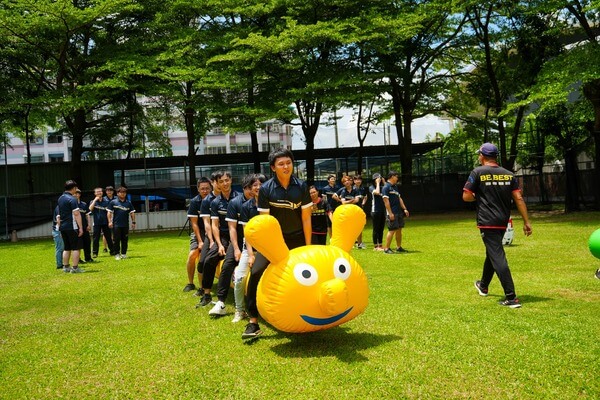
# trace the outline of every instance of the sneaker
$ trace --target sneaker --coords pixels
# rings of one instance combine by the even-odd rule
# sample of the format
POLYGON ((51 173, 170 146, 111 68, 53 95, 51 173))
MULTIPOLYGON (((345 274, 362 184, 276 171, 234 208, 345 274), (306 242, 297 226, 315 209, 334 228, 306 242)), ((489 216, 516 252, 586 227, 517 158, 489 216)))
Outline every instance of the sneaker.
POLYGON ((217 301, 213 308, 209 311, 209 315, 217 316, 221 316, 226 315, 226 311, 225 304, 221 301, 217 301))
POLYGON ((203 294, 201 301, 199 302, 199 306, 202 307, 204 307, 212 302, 212 296, 209 294, 203 294))
POLYGON ((403 253, 408 252, 408 251, 401 247, 398 247, 396 250, 397 253, 403 253))
POLYGON ((504 306, 511 308, 519 308, 522 306, 518 298, 517 298, 510 300, 506 299, 502 301, 499 302, 499 305, 504 306))
POLYGON ((394 251, 388 248, 388 249, 383 250, 384 253, 387 254, 395 254, 394 251))
POLYGON ((233 320, 232 318, 232 323, 237 323, 247 318, 247 315, 245 311, 241 310, 236 310, 235 313, 233 320))
POLYGON ((196 289, 195 285, 192 283, 187 284, 184 288, 183 291, 184 292, 188 292, 196 289))
POLYGON ((82 273, 86 271, 81 268, 77 267, 73 267, 73 269, 72 267, 70 273, 74 274, 77 273, 82 273))
POLYGON ((193 296, 202 297, 204 293, 203 289, 202 288, 198 288, 194 293, 193 296))
POLYGON ((481 283, 481 281, 476 281, 474 284, 474 285, 478 291, 480 296, 484 296, 484 297, 488 295, 488 288, 483 287, 481 283))
POLYGON ((600 280, 600 268, 596 271, 595 276, 598 280, 599 278, 600 280))
POLYGON ((93 253, 92 256, 93 258, 97 258, 98 257, 98 253, 93 253))
POLYGON ((57 266, 56 269, 58 270, 62 270, 63 268, 63 266, 61 265, 59 266, 57 266))
POLYGON ((256 337, 262 334, 262 331, 257 323, 248 323, 246 326, 245 330, 242 335, 242 339, 247 339, 256 337))
POLYGON ((127 257, 127 255, 125 254, 123 254, 119 257, 122 259, 126 259, 127 257))
POLYGON ((84 261, 87 263, 92 263, 96 261, 92 259, 88 259, 84 261))
POLYGON ((106 249, 105 247, 103 250, 104 253, 107 253, 108 251, 107 247, 106 249))
POLYGON ((71 272, 71 268, 68 266, 63 266, 62 269, 62 271, 66 273, 70 273, 71 272))
POLYGON ((115 256, 115 260, 120 260, 121 258, 122 257, 118 254, 116 255, 115 256))
POLYGON ((359 243, 356 245, 357 249, 366 249, 366 245, 363 243, 359 243))

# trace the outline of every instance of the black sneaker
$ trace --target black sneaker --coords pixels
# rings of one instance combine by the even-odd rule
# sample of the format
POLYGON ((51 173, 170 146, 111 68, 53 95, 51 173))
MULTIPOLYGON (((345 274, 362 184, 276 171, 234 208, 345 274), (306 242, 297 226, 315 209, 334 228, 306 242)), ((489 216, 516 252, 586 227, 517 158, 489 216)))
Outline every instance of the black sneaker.
POLYGON ((242 335, 242 339, 248 339, 256 337, 262 334, 263 333, 258 324, 256 323, 248 323, 246 326, 245 330, 242 335))
POLYGON ((403 253, 408 252, 408 251, 401 247, 398 247, 396 250, 397 253, 403 253))
POLYGON ((516 298, 511 300, 507 299, 504 300, 499 302, 499 305, 504 306, 511 308, 521 308, 522 304, 521 306, 520 300, 516 298))
POLYGON ((105 247, 103 250, 104 253, 107 253, 108 251, 107 247, 106 249, 105 247))
POLYGON ((202 288, 198 288, 194 293, 193 296, 202 297, 204 293, 203 289, 202 288))
POLYGON ((488 288, 483 287, 481 283, 481 281, 476 281, 474 284, 479 293, 480 296, 484 296, 484 297, 488 295, 488 288))
POLYGON ((595 277, 598 279, 600 279, 600 267, 595 273, 595 277))
POLYGON ((199 304, 199 306, 204 307, 212 302, 212 296, 209 294, 204 294, 199 304))
POLYGON ((383 252, 386 254, 395 254, 395 252, 389 248, 387 250, 386 248, 383 252))
POLYGON ((195 285, 192 283, 187 284, 184 288, 183 291, 184 292, 188 292, 196 289, 195 285))

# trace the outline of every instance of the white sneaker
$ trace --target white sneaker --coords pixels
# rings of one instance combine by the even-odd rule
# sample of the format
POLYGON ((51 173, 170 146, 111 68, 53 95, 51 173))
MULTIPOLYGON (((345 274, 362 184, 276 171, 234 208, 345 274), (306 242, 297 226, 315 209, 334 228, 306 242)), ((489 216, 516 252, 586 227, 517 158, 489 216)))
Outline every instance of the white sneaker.
POLYGON ((247 318, 247 315, 245 311, 241 310, 242 311, 236 310, 235 313, 233 320, 232 318, 232 323, 237 323, 247 318))
POLYGON ((213 308, 209 311, 209 315, 218 315, 222 316, 227 314, 226 313, 225 304, 221 301, 217 301, 213 308))
POLYGON ((123 254, 119 257, 122 259, 126 259, 127 257, 127 255, 125 254, 123 254))
POLYGON ((115 260, 120 260, 121 258, 122 257, 118 254, 116 255, 115 256, 115 260))

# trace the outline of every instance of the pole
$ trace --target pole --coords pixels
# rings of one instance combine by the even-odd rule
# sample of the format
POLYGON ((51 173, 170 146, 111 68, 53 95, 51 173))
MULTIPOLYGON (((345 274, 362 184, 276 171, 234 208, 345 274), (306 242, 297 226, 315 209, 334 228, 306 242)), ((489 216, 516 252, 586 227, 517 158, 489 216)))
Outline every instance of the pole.
POLYGON ((142 133, 143 158, 144 178, 144 188, 146 189, 145 194, 146 192, 145 200, 146 222, 146 230, 150 230, 149 205, 149 197, 147 189, 148 185, 147 178, 147 171, 146 156, 145 137, 145 133, 143 130, 142 133))
POLYGON ((5 134, 4 137, 4 148, 5 170, 5 224, 5 229, 6 239, 8 240, 9 238, 8 219, 8 192, 9 188, 8 179, 8 174, 7 151, 7 134, 5 134))

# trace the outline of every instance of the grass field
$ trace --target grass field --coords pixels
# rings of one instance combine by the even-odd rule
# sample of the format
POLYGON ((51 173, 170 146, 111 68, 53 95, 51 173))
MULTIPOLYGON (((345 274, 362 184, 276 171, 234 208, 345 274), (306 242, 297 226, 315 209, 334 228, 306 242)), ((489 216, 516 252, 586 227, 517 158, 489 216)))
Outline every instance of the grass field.
MULTIPOLYGON (((515 399, 600 399, 600 281, 592 276, 600 264, 586 248, 589 235, 600 226, 600 213, 533 213, 534 236, 524 238, 521 220, 515 218, 515 243, 506 249, 522 308, 515 310, 496 305, 503 296, 497 278, 491 283, 489 297, 479 297, 472 284, 480 275, 485 251, 471 213, 432 216, 416 215, 407 220, 404 244, 409 254, 388 255, 368 249, 351 251, 369 277, 371 296, 366 312, 343 326, 316 333, 299 335, 281 334, 262 322, 263 337, 249 344, 240 339, 245 323, 232 324, 233 307, 225 318, 211 319, 205 309, 195 309, 198 298, 183 292, 188 239, 173 232, 131 234, 129 259, 118 261, 103 255, 81 275, 64 274, 55 270, 52 239, 0 244, 0 399, 110 398, 121 399, 184 398, 229 399, 441 399, 466 398, 515 399)), ((366 243, 370 243, 370 229, 365 230, 366 243)))

